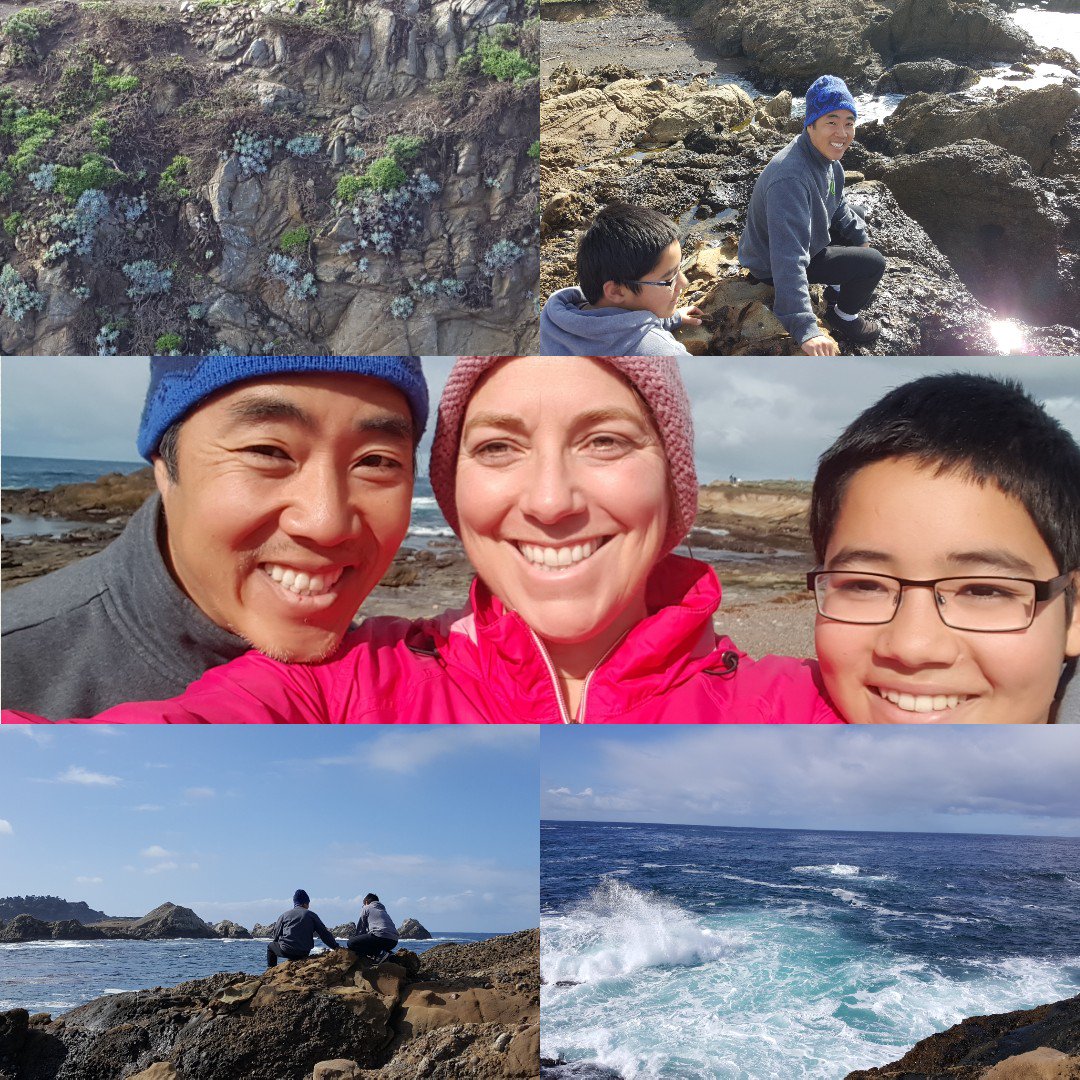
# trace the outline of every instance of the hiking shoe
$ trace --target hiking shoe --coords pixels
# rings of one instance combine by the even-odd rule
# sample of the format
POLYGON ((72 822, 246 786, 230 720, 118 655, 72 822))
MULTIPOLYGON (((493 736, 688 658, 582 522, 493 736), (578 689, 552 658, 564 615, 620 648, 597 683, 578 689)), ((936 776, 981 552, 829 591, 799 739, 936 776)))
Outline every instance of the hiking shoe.
POLYGON ((843 319, 836 315, 831 305, 826 314, 825 321, 832 332, 854 344, 865 345, 872 343, 877 339, 881 331, 880 323, 875 319, 860 315, 852 320, 843 319))

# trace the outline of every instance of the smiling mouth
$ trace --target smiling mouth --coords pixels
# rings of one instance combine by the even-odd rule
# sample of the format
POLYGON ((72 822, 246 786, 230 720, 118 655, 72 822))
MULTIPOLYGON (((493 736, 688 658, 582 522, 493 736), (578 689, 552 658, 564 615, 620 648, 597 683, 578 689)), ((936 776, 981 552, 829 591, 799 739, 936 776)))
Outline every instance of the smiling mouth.
POLYGON ((930 695, 903 693, 878 687, 873 687, 879 696, 895 705, 903 711, 915 713, 925 713, 945 711, 953 709, 969 700, 969 695, 945 694, 930 695))
POLYGON ((846 150, 848 144, 845 142, 830 142, 829 145, 835 149, 843 151, 846 150))
POLYGON ((313 574, 276 563, 264 563, 259 566, 269 577, 284 589, 299 596, 310 597, 325 595, 333 589, 345 571, 344 567, 331 568, 321 573, 313 574))
POLYGON ((611 537, 602 537, 575 544, 556 547, 517 542, 515 545, 522 556, 530 565, 549 571, 559 571, 574 567, 588 560, 602 547, 608 543, 611 537))

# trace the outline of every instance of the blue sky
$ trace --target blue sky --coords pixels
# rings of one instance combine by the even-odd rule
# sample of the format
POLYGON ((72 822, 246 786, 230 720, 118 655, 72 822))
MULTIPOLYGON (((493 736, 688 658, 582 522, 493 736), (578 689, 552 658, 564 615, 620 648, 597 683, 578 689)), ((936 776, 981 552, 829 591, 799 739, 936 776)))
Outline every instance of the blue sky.
MULTIPOLYGON (((680 362, 694 408, 699 474, 703 482, 733 474, 748 479, 811 479, 817 457, 858 413, 894 386, 935 371, 969 370, 1018 378, 1080 440, 1080 359, 1037 359, 1018 357, 967 359, 914 358, 726 358, 689 358, 680 362)), ((144 358, 56 358, 10 357, 1 362, 3 453, 36 456, 137 460, 133 441, 147 381, 148 361, 144 358)), ((452 358, 424 358, 433 399, 438 399, 452 358)), ((431 431, 420 450, 423 459, 431 431)))
POLYGON ((51 894, 86 902, 110 915, 142 915, 166 900, 191 908, 212 923, 228 917, 246 926, 271 921, 291 904, 292 890, 303 886, 328 926, 356 918, 363 895, 375 891, 397 921, 411 915, 432 931, 511 931, 538 925, 538 733, 536 728, 494 727, 323 728, 305 727, 8 727, 0 728, 0 887, 3 895, 51 894))
POLYGON ((545 731, 541 746, 541 816, 548 820, 625 821, 757 827, 1080 836, 1080 727, 810 727, 728 726, 584 727, 545 731))

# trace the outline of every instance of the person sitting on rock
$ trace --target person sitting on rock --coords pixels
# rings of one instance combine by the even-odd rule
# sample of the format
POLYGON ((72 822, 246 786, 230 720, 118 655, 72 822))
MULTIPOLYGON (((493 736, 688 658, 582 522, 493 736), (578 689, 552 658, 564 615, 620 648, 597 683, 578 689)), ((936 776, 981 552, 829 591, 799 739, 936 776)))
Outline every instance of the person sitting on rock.
POLYGON ((540 315, 541 355, 644 356, 690 355, 670 332, 682 324, 699 325, 701 312, 696 306, 677 308, 678 298, 688 282, 681 270, 682 253, 675 224, 653 209, 612 203, 599 212, 581 240, 577 256, 578 285, 551 293, 540 315))
POLYGON ((809 283, 828 283, 826 323, 834 334, 857 346, 870 344, 881 334, 879 322, 862 314, 885 270, 885 257, 868 244, 865 224, 844 198, 844 171, 840 161, 854 139, 857 107, 844 81, 827 74, 814 82, 807 92, 804 130, 769 162, 755 183, 738 252, 740 264, 757 280, 775 287, 774 313, 806 355, 837 355, 837 344, 821 330, 811 304, 809 283))
POLYGON ((362 910, 357 923, 356 934, 348 939, 347 947, 361 957, 375 958, 392 951, 398 944, 398 931, 376 894, 370 893, 364 897, 362 910))
POLYGON ((293 896, 293 908, 279 916, 274 925, 266 957, 268 967, 275 967, 279 959, 296 960, 307 958, 314 947, 314 938, 316 934, 331 951, 341 947, 317 914, 309 910, 310 900, 308 893, 302 889, 297 889, 293 896))
POLYGON ((214 357, 154 358, 137 442, 139 453, 152 464, 159 493, 143 503, 120 536, 103 551, 3 595, 3 706, 56 718, 95 713, 119 703, 172 697, 208 670, 255 648, 278 659, 312 663, 334 653, 363 601, 385 572, 407 532, 413 487, 414 452, 428 418, 427 389, 419 358, 391 356, 214 357))

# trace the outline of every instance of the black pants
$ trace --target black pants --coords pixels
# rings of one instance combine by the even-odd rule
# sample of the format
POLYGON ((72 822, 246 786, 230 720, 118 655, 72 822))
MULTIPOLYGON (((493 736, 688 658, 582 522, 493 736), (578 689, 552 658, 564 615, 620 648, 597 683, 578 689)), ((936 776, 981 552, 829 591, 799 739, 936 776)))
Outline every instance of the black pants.
POLYGON ((362 957, 367 956, 376 956, 383 952, 391 952, 396 946, 398 941, 377 936, 370 933, 363 933, 348 938, 347 947, 362 957))
POLYGON ((266 963, 268 967, 276 966, 279 958, 287 960, 294 960, 306 958, 298 956, 291 956, 286 953, 277 942, 270 942, 267 947, 266 963))
POLYGON ((836 303, 846 314, 855 315, 866 306, 883 275, 885 267, 885 257, 874 248, 830 245, 810 260, 807 270, 807 282, 840 286, 839 298, 836 303))

